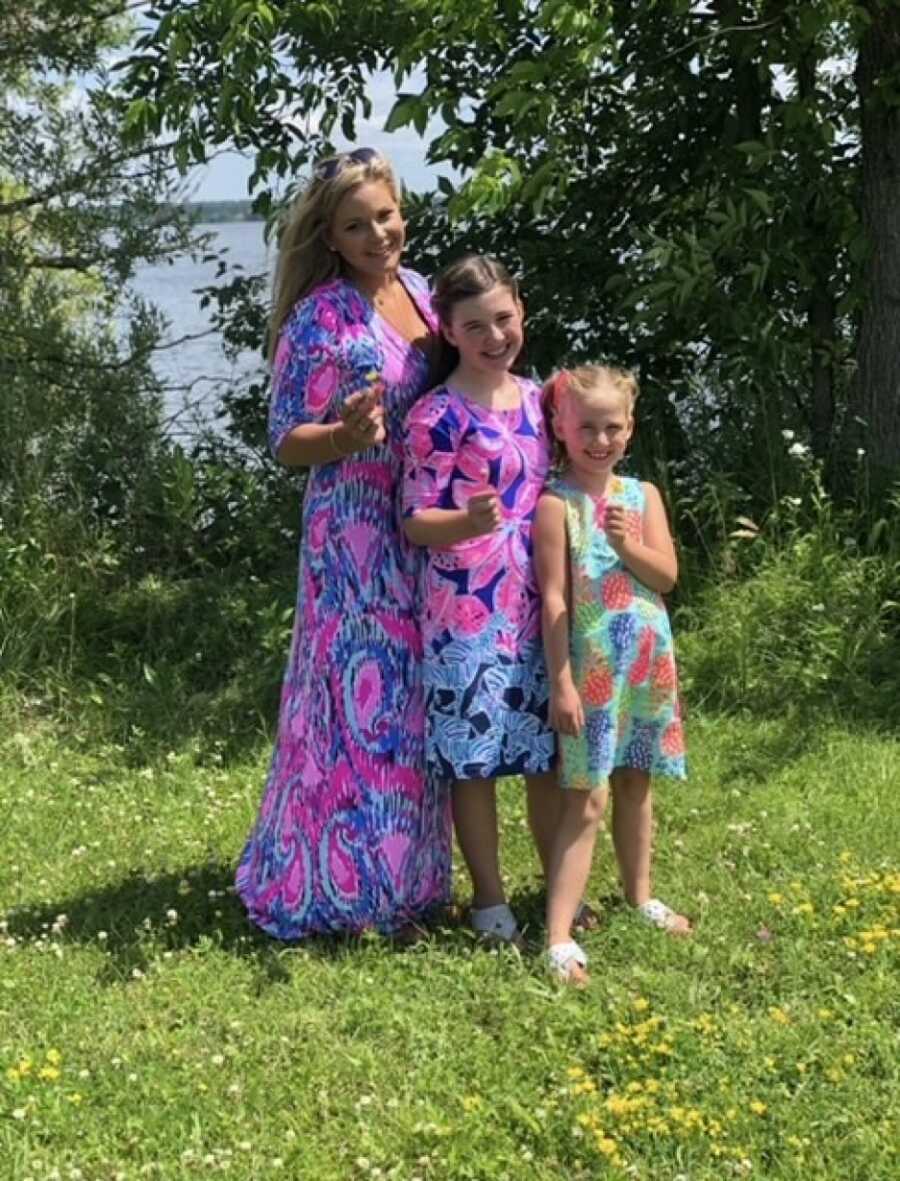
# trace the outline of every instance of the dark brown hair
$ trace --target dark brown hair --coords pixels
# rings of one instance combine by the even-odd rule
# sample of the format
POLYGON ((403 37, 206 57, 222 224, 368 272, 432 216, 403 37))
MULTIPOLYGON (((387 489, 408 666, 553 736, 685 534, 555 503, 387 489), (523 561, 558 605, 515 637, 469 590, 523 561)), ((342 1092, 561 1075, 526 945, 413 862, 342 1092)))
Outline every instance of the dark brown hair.
POLYGON ((485 294, 497 286, 505 287, 517 302, 520 298, 518 282, 500 261, 490 256, 473 254, 465 255, 446 266, 435 279, 433 293, 433 304, 442 324, 448 324, 454 307, 463 300, 485 294))

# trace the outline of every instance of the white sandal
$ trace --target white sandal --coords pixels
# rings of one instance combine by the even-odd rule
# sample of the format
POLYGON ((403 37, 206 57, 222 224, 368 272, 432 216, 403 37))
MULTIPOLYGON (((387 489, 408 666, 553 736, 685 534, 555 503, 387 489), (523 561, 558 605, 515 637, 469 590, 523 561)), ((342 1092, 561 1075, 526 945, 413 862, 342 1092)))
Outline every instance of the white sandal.
POLYGON ((506 903, 482 908, 470 908, 470 922, 473 930, 485 940, 506 943, 518 943, 522 938, 514 914, 506 903))
POLYGON ((569 941, 551 945, 546 952, 548 970, 562 983, 574 983, 582 985, 587 982, 584 974, 587 964, 587 958, 586 954, 579 944, 574 941, 569 941))
POLYGON ((688 919, 678 914, 658 898, 652 898, 634 909, 646 921, 655 927, 670 934, 679 935, 689 935, 693 929, 688 919), (687 924, 686 928, 681 927, 680 923, 683 918, 687 924))

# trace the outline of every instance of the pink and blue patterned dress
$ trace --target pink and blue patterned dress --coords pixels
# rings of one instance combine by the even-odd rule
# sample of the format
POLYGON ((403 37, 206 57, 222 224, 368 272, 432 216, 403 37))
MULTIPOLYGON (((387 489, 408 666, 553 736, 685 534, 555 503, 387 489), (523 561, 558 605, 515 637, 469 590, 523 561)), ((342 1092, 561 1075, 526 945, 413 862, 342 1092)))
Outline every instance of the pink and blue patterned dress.
MULTIPOLYGON (((298 591, 292 643, 283 685, 277 739, 260 811, 236 872, 237 889, 254 923, 281 939, 374 929, 388 933, 450 898, 450 823, 447 791, 425 773, 421 635, 416 598, 422 560, 400 529, 402 425, 409 408, 428 385, 429 363, 424 353, 400 336, 345 279, 320 286, 297 304, 283 327, 273 369, 269 432, 273 454, 289 431, 301 424, 337 421, 341 402, 376 371, 385 382, 387 443, 310 469, 303 502, 298 591)), ((425 281, 412 271, 401 270, 401 278, 430 330, 438 331, 425 281)))
POLYGON ((571 581, 571 616, 570 643, 573 678, 585 712, 585 728, 579 737, 560 735, 560 779, 563 787, 590 790, 605 787, 612 769, 623 766, 678 778, 685 777, 684 746, 672 636, 667 610, 661 597, 635 577, 608 542, 603 525, 609 503, 624 506, 627 533, 640 541, 646 495, 640 480, 613 475, 606 497, 594 497, 563 478, 552 481, 549 490, 564 501, 571 581))
POLYGON ((533 563, 532 519, 549 467, 550 448, 537 385, 520 378, 521 406, 510 410, 488 410, 448 385, 439 387, 416 402, 407 418, 403 512, 408 516, 429 508, 464 509, 470 497, 490 486, 500 494, 504 519, 500 530, 441 549, 430 549, 424 575, 424 639, 427 759, 436 774, 457 780, 549 771, 555 760, 555 738, 547 723, 549 692, 540 634, 540 598, 533 563))

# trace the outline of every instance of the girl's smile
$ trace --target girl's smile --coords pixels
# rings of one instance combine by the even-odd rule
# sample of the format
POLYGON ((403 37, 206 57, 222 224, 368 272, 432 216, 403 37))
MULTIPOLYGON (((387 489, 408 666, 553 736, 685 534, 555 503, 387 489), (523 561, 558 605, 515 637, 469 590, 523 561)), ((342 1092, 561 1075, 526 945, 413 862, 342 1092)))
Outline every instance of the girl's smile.
POLYGON ((497 285, 487 292, 461 300, 454 306, 449 324, 443 325, 446 339, 459 351, 461 368, 488 373, 501 373, 509 369, 521 350, 524 338, 522 305, 505 286, 497 285))
POLYGON ((606 478, 624 454, 633 430, 633 421, 627 402, 618 390, 612 388, 599 391, 586 398, 574 392, 563 394, 561 402, 553 414, 553 431, 565 447, 569 463, 574 471, 589 479, 606 478))

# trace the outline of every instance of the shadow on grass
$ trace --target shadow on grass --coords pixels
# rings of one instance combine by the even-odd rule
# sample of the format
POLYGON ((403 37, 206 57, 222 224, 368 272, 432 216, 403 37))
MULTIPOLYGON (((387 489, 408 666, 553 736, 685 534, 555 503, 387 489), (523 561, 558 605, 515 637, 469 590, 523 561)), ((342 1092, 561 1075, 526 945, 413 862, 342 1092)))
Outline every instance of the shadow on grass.
MULTIPOLYGON (((739 784, 762 784, 770 780, 773 776, 812 752, 823 743, 823 720, 821 715, 815 716, 794 713, 764 723, 755 718, 747 722, 747 737, 734 739, 722 748, 720 777, 723 787, 739 784)), ((735 724, 732 719, 725 719, 723 724, 732 731, 735 724)))
MULTIPOLYGON (((36 943, 59 938, 66 943, 96 947, 104 952, 104 962, 98 974, 98 983, 108 986, 122 984, 146 974, 167 953, 204 954, 221 951, 250 962, 256 973, 257 993, 290 981, 290 952, 297 950, 328 961, 362 952, 370 941, 390 951, 405 952, 416 950, 408 942, 374 934, 311 937, 293 944, 269 936, 249 921, 243 904, 234 892, 234 865, 214 862, 158 874, 131 873, 117 882, 33 908, 21 908, 8 914, 7 933, 19 941, 36 943)), ((423 930, 430 946, 459 949, 474 938, 455 907, 444 908, 430 916, 423 930)))

